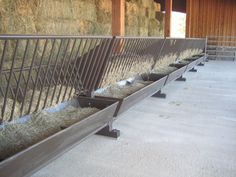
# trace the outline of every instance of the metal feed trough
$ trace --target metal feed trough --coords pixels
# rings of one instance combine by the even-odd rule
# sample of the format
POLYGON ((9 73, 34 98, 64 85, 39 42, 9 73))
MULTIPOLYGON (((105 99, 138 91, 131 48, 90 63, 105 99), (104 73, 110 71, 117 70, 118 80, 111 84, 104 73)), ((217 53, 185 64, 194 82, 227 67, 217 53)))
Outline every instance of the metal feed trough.
POLYGON ((89 37, 67 36, 11 36, 0 36, 0 79, 1 83, 0 87, 1 105, 1 122, 3 126, 13 119, 15 123, 22 122, 28 114, 35 112, 71 99, 75 96, 79 103, 79 107, 83 107, 88 108, 93 107, 99 109, 97 112, 82 119, 79 117, 75 119, 74 124, 67 127, 61 127, 61 130, 30 146, 5 159, 0 159, 0 176, 6 176, 17 177, 29 175, 42 166, 88 136, 93 134, 107 125, 111 121, 117 106, 115 101, 81 97, 78 95, 88 95, 98 84, 97 80, 102 69, 112 41, 112 37, 89 37), (23 116, 20 120, 16 118, 23 116))
MULTIPOLYGON (((183 73, 191 69, 196 65, 204 61, 204 55, 188 56, 185 54, 187 50, 204 50, 205 40, 199 39, 182 39, 147 37, 118 37, 62 36, 31 36, 1 35, 0 40, 0 107, 1 112, 0 123, 0 129, 11 124, 24 124, 31 120, 38 113, 50 111, 59 113, 75 99, 79 104, 74 109, 89 108, 93 108, 98 110, 81 118, 80 116, 74 118, 72 123, 59 126, 59 130, 21 149, 10 156, 0 160, 0 176, 10 176, 14 177, 27 176, 31 174, 90 135, 96 133, 113 137, 118 137, 120 132, 112 129, 112 122, 116 116, 128 109, 136 103, 145 98, 154 95, 158 96, 161 89, 168 83, 182 77, 183 73), (145 85, 121 98, 109 97, 101 96, 96 93, 102 93, 112 85, 117 83, 125 85, 145 83, 145 85), (174 69, 170 72, 163 74, 159 73, 155 73, 155 67, 158 67, 160 61, 166 61, 165 56, 173 53, 173 62, 168 64, 174 69), (181 59, 186 59, 185 63, 177 62, 181 59)), ((69 115, 67 121, 72 119, 69 115)), ((60 118, 54 117, 54 121, 60 118)))
MULTIPOLYGON (((165 38, 149 37, 145 38, 129 37, 117 37, 109 58, 110 61, 103 75, 103 79, 99 87, 104 87, 107 78, 112 77, 114 73, 118 73, 124 75, 125 72, 130 71, 137 61, 142 67, 143 61, 147 60, 150 63, 153 58, 153 63, 148 70, 144 71, 140 73, 136 73, 137 75, 131 82, 138 80, 150 81, 153 82, 135 92, 128 95, 122 98, 111 97, 103 96, 95 96, 95 98, 102 98, 110 100, 115 100, 120 102, 115 113, 114 117, 122 113, 131 107, 136 103, 145 98, 151 96, 164 96, 160 92, 161 88, 172 81, 177 79, 184 80, 182 76, 184 72, 188 71, 205 60, 205 55, 202 53, 198 55, 193 56, 189 56, 186 58, 180 58, 183 51, 188 50, 199 50, 204 51, 205 43, 205 39, 185 39, 165 38), (154 73, 153 69, 157 62, 163 57, 170 54, 175 54, 174 61, 176 61, 168 66, 175 67, 173 71, 164 74, 154 73), (177 60, 183 59, 187 61, 185 64, 178 63, 177 60), (128 56, 124 58, 123 56, 128 56), (140 58, 142 60, 139 62, 140 58)), ((130 85, 130 80, 126 80, 126 85, 130 85)), ((122 79, 128 79, 126 78, 119 78, 122 79)))

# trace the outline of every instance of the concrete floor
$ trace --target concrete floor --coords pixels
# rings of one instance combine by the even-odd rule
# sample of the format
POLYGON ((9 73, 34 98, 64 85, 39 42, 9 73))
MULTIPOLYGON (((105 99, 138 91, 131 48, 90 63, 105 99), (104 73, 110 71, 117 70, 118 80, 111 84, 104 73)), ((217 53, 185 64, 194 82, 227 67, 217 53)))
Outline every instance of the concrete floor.
POLYGON ((163 90, 167 95, 167 99, 149 98, 141 102, 125 113, 115 122, 114 126, 121 130, 121 137, 117 140, 95 135, 88 139, 35 174, 31 177, 159 177, 236 177, 236 62, 228 61, 210 61, 203 67, 197 67, 198 73, 186 73, 187 82, 173 82, 163 90))

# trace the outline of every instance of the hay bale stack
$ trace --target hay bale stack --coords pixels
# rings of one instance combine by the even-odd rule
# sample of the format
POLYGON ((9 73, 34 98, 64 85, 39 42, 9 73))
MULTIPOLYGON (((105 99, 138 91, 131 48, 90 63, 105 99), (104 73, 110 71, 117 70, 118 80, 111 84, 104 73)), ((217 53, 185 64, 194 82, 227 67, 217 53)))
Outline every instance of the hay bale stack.
POLYGON ((24 0, 2 0, 0 3, 0 20, 1 24, 0 29, 0 33, 23 34, 64 34, 89 35, 95 34, 106 35, 111 34, 111 0, 72 0, 74 1, 66 0, 62 1, 54 0, 30 0, 32 1, 24 0), (99 29, 100 26, 103 29, 99 29))
POLYGON ((44 139, 73 124, 94 113, 100 111, 96 108, 81 108, 70 106, 59 112, 51 113, 44 111, 39 112, 34 114, 31 119, 24 123, 10 123, 0 127, 0 161, 5 159, 40 141, 44 139))
POLYGON ((158 4, 151 0, 137 0, 139 1, 133 0, 126 0, 125 5, 125 13, 126 15, 125 20, 125 25, 126 27, 125 32, 127 36, 162 36, 163 34, 162 24, 164 18, 159 18, 158 20, 156 15, 157 13, 160 9, 160 4, 158 4))

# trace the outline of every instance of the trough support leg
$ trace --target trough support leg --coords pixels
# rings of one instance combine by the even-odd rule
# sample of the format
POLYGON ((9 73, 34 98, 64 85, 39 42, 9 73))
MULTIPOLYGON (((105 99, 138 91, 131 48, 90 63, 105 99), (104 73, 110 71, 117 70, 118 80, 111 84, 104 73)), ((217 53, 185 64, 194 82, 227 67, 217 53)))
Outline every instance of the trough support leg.
POLYGON ((161 93, 161 90, 152 95, 152 97, 162 98, 166 98, 166 94, 165 93, 161 93))
POLYGON ((114 129, 113 130, 112 125, 110 122, 109 125, 108 125, 96 133, 97 135, 108 136, 106 137, 116 138, 117 139, 120 135, 120 130, 114 129))
POLYGON ((198 66, 204 66, 204 63, 199 63, 198 66))
POLYGON ((190 70, 188 71, 190 72, 197 72, 197 69, 193 68, 190 70))
POLYGON ((186 81, 186 78, 182 76, 178 78, 177 77, 176 81, 186 81))

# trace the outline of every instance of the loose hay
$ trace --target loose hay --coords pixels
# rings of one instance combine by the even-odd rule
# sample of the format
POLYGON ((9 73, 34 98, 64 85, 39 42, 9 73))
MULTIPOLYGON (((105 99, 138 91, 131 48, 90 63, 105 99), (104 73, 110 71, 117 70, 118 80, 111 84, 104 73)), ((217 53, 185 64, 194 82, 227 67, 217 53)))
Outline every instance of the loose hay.
POLYGON ((135 92, 148 85, 152 83, 152 81, 144 81, 140 80, 131 84, 125 85, 117 85, 117 84, 110 87, 109 87, 102 92, 100 93, 95 93, 95 95, 100 96, 108 97, 119 98, 123 98, 135 92))
POLYGON ((62 129, 68 127, 73 124, 94 113, 99 111, 99 109, 90 107, 83 108, 71 106, 69 106, 64 109, 58 112, 54 113, 50 113, 46 111, 43 111, 33 114, 31 119, 23 123, 9 123, 1 127, 0 128, 0 161, 5 159, 42 140, 58 132, 62 129))
POLYGON ((31 100, 32 96, 33 97, 33 101, 31 106, 31 110, 30 113, 32 113, 36 110, 38 102, 39 102, 38 110, 42 109, 43 108, 47 93, 48 95, 46 102, 45 107, 49 107, 54 106, 58 103, 60 103, 63 101, 71 99, 74 95, 75 91, 75 89, 71 87, 67 87, 63 85, 58 85, 55 87, 53 86, 49 88, 47 87, 43 88, 42 91, 41 98, 40 95, 40 91, 38 90, 35 91, 33 96, 33 90, 31 90, 27 91, 27 93, 25 97, 25 102, 23 114, 28 114, 29 107, 31 100), (54 94, 54 99, 52 99, 53 94, 53 92, 54 94), (73 94, 70 94, 70 90, 71 92, 73 94), (54 92, 54 90, 55 89, 55 94, 54 92), (59 95, 60 93, 60 97, 59 95))
MULTIPOLYGON (((3 118, 1 112, 0 113, 0 122, 3 121, 3 122, 8 121, 9 121, 11 114, 12 109, 14 102, 15 101, 9 98, 7 98, 7 100, 5 110, 3 118)), ((16 102, 14 112, 13 119, 18 118, 20 115, 20 106, 18 102, 16 102)), ((3 108, 4 98, 0 98, 0 110, 4 109, 3 108)))
POLYGON ((136 75, 145 73, 150 72, 151 69, 153 64, 154 64, 154 60, 152 56, 138 56, 136 55, 130 56, 127 54, 125 54, 129 56, 128 59, 126 55, 122 56, 113 56, 118 58, 110 59, 112 60, 108 63, 108 67, 114 68, 112 70, 108 70, 105 74, 103 80, 101 84, 101 87, 105 87, 116 84, 117 82, 136 76, 136 75), (123 62, 123 59, 124 60, 128 60, 132 61, 132 57, 134 57, 134 61, 131 64, 127 63, 123 62), (119 65, 119 64, 122 60, 123 64, 121 65, 119 65), (119 68, 117 67, 118 65, 119 67, 119 68))

